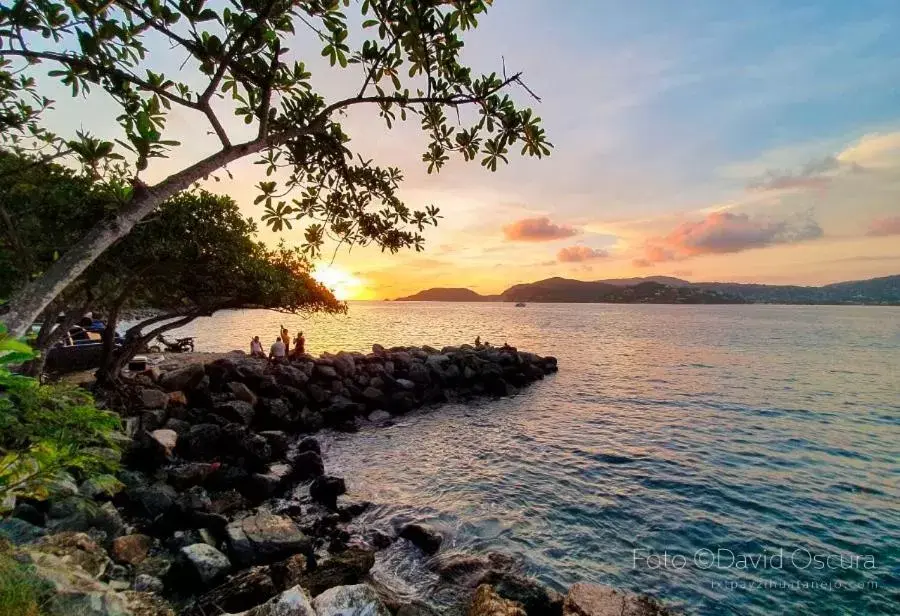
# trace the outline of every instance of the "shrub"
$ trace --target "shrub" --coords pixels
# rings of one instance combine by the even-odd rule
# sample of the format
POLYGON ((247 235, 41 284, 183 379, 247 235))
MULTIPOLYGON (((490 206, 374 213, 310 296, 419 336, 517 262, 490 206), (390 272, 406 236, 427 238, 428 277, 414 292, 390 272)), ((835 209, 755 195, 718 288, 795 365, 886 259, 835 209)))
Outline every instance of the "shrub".
POLYGON ((0 328, 0 510, 12 507, 16 497, 47 498, 49 485, 65 471, 82 477, 117 470, 118 451, 115 436, 120 427, 119 418, 112 413, 98 409, 89 393, 67 384, 41 384, 38 380, 12 373, 9 367, 33 357, 33 353, 26 343, 9 338, 0 328))

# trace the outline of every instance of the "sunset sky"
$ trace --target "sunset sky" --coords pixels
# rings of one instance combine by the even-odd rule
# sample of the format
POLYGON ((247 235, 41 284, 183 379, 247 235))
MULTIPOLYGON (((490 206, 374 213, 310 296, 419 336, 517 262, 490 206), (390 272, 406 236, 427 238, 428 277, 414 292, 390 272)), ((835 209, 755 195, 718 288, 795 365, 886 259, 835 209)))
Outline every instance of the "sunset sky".
MULTIPOLYGON (((407 176, 401 194, 410 206, 438 205, 444 217, 437 229, 428 231, 426 252, 389 255, 374 249, 344 249, 319 266, 325 280, 351 299, 391 298, 436 286, 464 286, 490 294, 512 285, 558 275, 582 279, 665 274, 691 279, 813 284, 900 273, 900 19, 897 0, 723 2, 716 0, 612 2, 598 1, 497 0, 479 29, 467 35, 466 59, 479 71, 522 70, 528 86, 544 99, 534 104, 556 149, 547 160, 511 158, 511 165, 492 174, 477 165, 455 161, 438 175, 428 176, 420 159, 424 141, 413 124, 387 133, 373 111, 356 108, 344 123, 356 149, 381 164, 399 166, 407 176)), ((359 86, 360 74, 328 70, 321 62, 315 42, 305 38, 291 48, 312 66, 315 84, 328 96, 341 96, 359 86)), ((196 136, 197 117, 178 110, 170 120, 173 131, 192 135, 173 160, 154 163, 149 178, 159 177, 209 152, 213 142, 196 136)), ((209 187, 237 198, 247 214, 259 218, 262 209, 251 205, 260 169, 249 161, 229 168, 233 176, 209 187)), ((301 229, 283 234, 263 233, 267 240, 301 241, 301 229)), ((77 121, 103 134, 82 114, 77 121)), ((517 90, 515 98, 526 103, 527 93, 517 90)))

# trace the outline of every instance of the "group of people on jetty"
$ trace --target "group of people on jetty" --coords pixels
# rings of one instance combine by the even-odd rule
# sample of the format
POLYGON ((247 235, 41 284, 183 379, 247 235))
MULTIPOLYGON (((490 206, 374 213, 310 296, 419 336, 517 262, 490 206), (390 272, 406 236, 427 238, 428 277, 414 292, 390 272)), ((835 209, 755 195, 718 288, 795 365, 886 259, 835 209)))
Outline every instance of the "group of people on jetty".
POLYGON ((293 350, 291 347, 291 337, 289 331, 282 325, 280 328, 280 333, 271 346, 268 356, 265 353, 259 336, 255 336, 250 342, 251 356, 264 359, 268 358, 271 361, 275 362, 284 361, 290 358, 296 358, 305 354, 305 339, 303 331, 299 331, 293 341, 293 350))

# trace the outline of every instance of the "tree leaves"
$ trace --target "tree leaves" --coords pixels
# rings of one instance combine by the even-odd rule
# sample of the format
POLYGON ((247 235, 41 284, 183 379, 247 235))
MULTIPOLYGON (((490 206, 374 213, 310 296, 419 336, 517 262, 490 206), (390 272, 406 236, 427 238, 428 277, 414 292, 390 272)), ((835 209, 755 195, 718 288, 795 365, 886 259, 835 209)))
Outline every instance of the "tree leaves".
POLYGON ((127 168, 131 181, 110 181, 122 195, 156 159, 169 157, 180 144, 172 138, 167 120, 174 111, 191 120, 191 139, 214 134, 225 151, 257 152, 265 177, 253 202, 263 210, 262 223, 279 232, 302 220, 306 255, 317 255, 327 243, 377 245, 387 251, 423 247, 425 228, 439 222, 427 204, 409 208, 399 197, 401 173, 360 157, 340 121, 347 109, 366 109, 389 130, 415 116, 426 139, 421 159, 429 173, 438 173, 455 157, 494 172, 514 155, 543 158, 553 149, 536 114, 515 102, 513 95, 532 97, 519 75, 499 70, 479 76, 463 59, 464 39, 493 3, 488 0, 433 1, 429 0, 346 0, 219 2, 204 0, 86 0, 75 3, 35 0, 0 7, 0 143, 19 152, 65 151, 77 157, 87 175, 95 181, 127 168), (99 87, 121 108, 109 124, 109 142, 78 134, 53 135, 43 117, 54 104, 37 93, 48 80, 62 83, 75 98, 99 87), (359 86, 336 98, 314 89, 308 67, 296 53, 299 37, 312 38, 333 72, 349 69, 360 78, 359 86), (246 135, 240 124, 253 128, 257 138, 232 146, 235 135, 246 135), (161 72, 160 66, 179 66, 178 75, 161 72), (37 35, 56 43, 36 47, 37 35), (147 47, 154 40, 152 63, 147 47))

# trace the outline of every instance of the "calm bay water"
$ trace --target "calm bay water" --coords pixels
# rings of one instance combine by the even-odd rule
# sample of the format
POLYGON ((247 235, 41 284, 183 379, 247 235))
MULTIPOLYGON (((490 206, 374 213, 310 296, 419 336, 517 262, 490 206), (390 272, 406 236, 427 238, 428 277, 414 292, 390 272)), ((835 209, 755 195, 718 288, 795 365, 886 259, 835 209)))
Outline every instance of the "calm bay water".
MULTIPOLYGON (((326 465, 347 478, 351 494, 377 503, 359 522, 377 527, 396 519, 425 519, 447 532, 446 547, 476 551, 495 550, 522 555, 529 573, 559 589, 581 579, 647 592, 695 614, 899 614, 900 605, 900 310, 880 307, 682 306, 532 304, 521 310, 509 304, 351 303, 350 316, 303 319, 258 311, 224 313, 181 330, 198 337, 197 350, 220 351, 247 347, 254 333, 270 344, 282 322, 292 331, 304 329, 310 351, 369 350, 372 344, 441 346, 481 339, 559 357, 560 372, 508 399, 429 409, 402 418, 398 425, 329 438, 326 465)), ((413 593, 428 593, 432 581, 414 552, 398 546, 380 554, 377 575, 413 593)))

